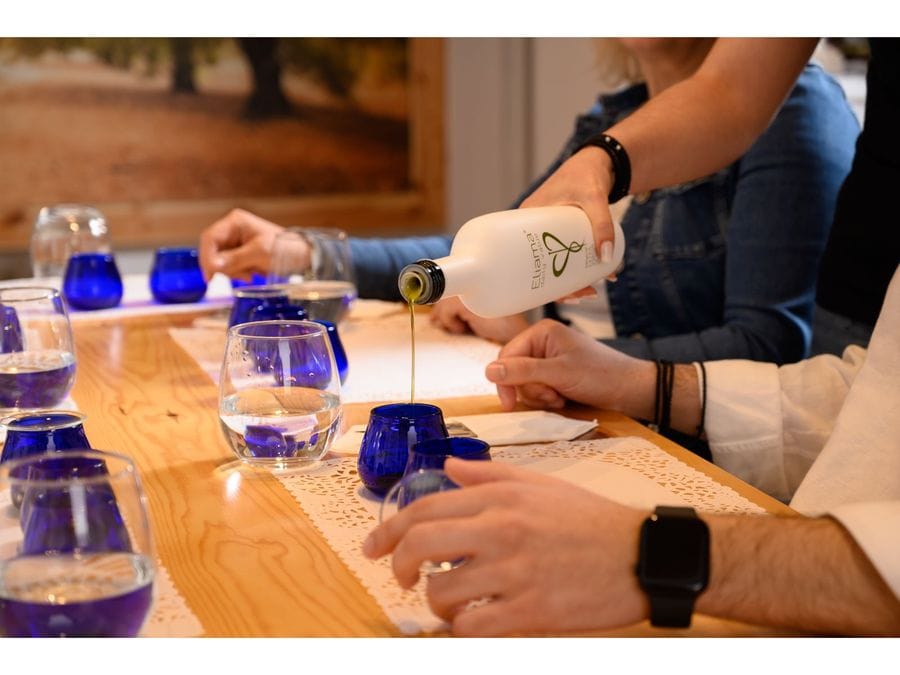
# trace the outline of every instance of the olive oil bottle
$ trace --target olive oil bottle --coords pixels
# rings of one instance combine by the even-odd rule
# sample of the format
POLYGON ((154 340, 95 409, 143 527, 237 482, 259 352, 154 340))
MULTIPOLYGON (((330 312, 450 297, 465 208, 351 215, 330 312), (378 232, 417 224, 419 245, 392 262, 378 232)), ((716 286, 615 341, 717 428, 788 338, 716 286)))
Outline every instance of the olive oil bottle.
POLYGON ((601 260, 596 254, 590 222, 583 210, 575 206, 555 206, 518 209, 486 214, 466 222, 455 235, 449 255, 435 260, 420 260, 405 267, 398 277, 399 290, 411 307, 415 304, 430 304, 444 297, 458 296, 464 305, 477 315, 488 318, 504 316, 532 309, 603 281, 618 271, 624 255, 624 236, 618 223, 614 223, 614 241, 601 260))

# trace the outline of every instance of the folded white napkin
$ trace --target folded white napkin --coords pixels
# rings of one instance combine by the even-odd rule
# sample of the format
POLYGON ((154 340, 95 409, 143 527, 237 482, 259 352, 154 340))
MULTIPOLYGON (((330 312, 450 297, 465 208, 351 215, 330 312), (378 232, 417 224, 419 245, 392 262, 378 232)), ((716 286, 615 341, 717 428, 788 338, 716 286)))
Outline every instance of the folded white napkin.
MULTIPOLYGON (((477 437, 496 447, 508 445, 531 444, 573 439, 597 427, 596 420, 587 421, 570 419, 556 413, 535 410, 519 412, 472 415, 447 418, 445 422, 451 436, 462 436, 477 437)), ((345 454, 357 454, 366 426, 356 425, 349 428, 332 446, 332 451, 345 454)))

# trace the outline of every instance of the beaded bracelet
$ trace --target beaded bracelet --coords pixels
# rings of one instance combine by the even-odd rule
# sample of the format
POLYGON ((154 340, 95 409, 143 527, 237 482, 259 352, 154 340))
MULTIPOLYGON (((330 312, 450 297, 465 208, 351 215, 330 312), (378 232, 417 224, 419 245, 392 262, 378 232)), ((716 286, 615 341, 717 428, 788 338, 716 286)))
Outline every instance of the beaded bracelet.
POLYGON ((590 137, 576 149, 575 153, 588 146, 595 146, 605 151, 610 157, 615 178, 614 183, 608 197, 609 204, 613 204, 629 194, 631 178, 631 165, 629 157, 623 145, 613 137, 605 133, 601 133, 590 137))

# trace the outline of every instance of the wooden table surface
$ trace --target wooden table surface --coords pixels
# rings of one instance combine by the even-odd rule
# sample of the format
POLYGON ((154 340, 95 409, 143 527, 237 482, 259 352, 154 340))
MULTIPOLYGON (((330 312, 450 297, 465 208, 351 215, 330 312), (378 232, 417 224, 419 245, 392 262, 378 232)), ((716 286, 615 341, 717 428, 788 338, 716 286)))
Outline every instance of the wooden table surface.
MULTIPOLYGON (((169 327, 190 325, 192 315, 174 314, 121 320, 80 321, 73 324, 79 369, 72 395, 79 409, 88 416, 84 426, 93 447, 132 456, 139 468, 146 491, 157 552, 180 593, 209 636, 394 636, 400 634, 313 526, 291 494, 269 472, 240 467, 220 429, 217 412, 217 388, 200 368, 168 335, 169 327)), ((573 416, 599 419, 599 436, 642 436, 772 513, 791 515, 789 508, 618 413, 581 408, 565 411, 573 416)), ((699 616, 690 630, 668 631, 676 635, 772 635, 777 631, 699 616)), ((440 405, 447 416, 500 411, 498 398, 492 396, 441 400, 440 405)), ((371 404, 352 404, 345 407, 346 425, 365 423, 371 404)), ((612 635, 667 635, 645 623, 606 633, 612 635)))

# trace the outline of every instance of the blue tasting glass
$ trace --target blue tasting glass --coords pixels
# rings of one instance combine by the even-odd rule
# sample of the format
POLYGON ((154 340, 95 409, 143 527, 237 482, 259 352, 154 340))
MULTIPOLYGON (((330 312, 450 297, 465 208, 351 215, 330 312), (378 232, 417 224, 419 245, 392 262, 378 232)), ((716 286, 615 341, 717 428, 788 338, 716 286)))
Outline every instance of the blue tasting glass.
POLYGON ((349 366, 347 356, 340 338, 337 327, 333 322, 322 320, 313 320, 325 327, 330 341, 340 378, 341 384, 345 383, 349 370, 349 366))
POLYGON ((379 406, 372 409, 367 427, 362 440, 358 460, 358 470, 363 484, 374 493, 382 496, 402 477, 408 461, 409 449, 419 442, 435 438, 446 438, 448 434, 440 408, 433 405, 421 403, 396 403, 379 406))
POLYGON ((71 307, 82 310, 94 310, 115 307, 120 303, 123 295, 123 284, 113 256, 107 253, 79 253, 71 256, 66 267, 63 286, 63 294, 71 307))
POLYGON ((153 296, 159 303, 186 303, 197 302, 205 295, 207 288, 199 263, 197 248, 161 248, 156 251, 153 267, 150 276, 150 288, 153 296))
POLYGON ((10 473, 13 477, 33 482, 30 486, 19 488, 23 494, 20 506, 20 521, 23 533, 21 555, 44 555, 55 552, 88 552, 131 551, 131 543, 111 485, 105 481, 89 480, 109 475, 105 461, 99 457, 79 457, 65 456, 55 457, 51 455, 31 457, 36 461, 13 468, 10 473), (85 516, 90 526, 85 533, 77 524, 85 516), (86 481, 82 485, 60 482, 76 478, 86 481))
POLYGON ((257 286, 244 286, 234 290, 234 301, 229 319, 229 328, 239 324, 255 321, 274 320, 306 320, 308 313, 300 306, 291 304, 284 287, 275 285, 259 285, 257 286))
POLYGON ((85 416, 77 412, 47 410, 15 414, 0 420, 0 424, 8 431, 0 459, 0 463, 32 455, 45 453, 51 451, 85 449, 91 448, 83 427, 85 416))
POLYGON ((6 354, 23 351, 23 342, 21 326, 15 308, 7 305, 0 305, 0 353, 6 354))
POLYGON ((467 437, 448 437, 421 441, 411 448, 404 475, 408 475, 422 469, 443 469, 447 457, 455 457, 466 460, 491 461, 490 445, 483 440, 467 437))

